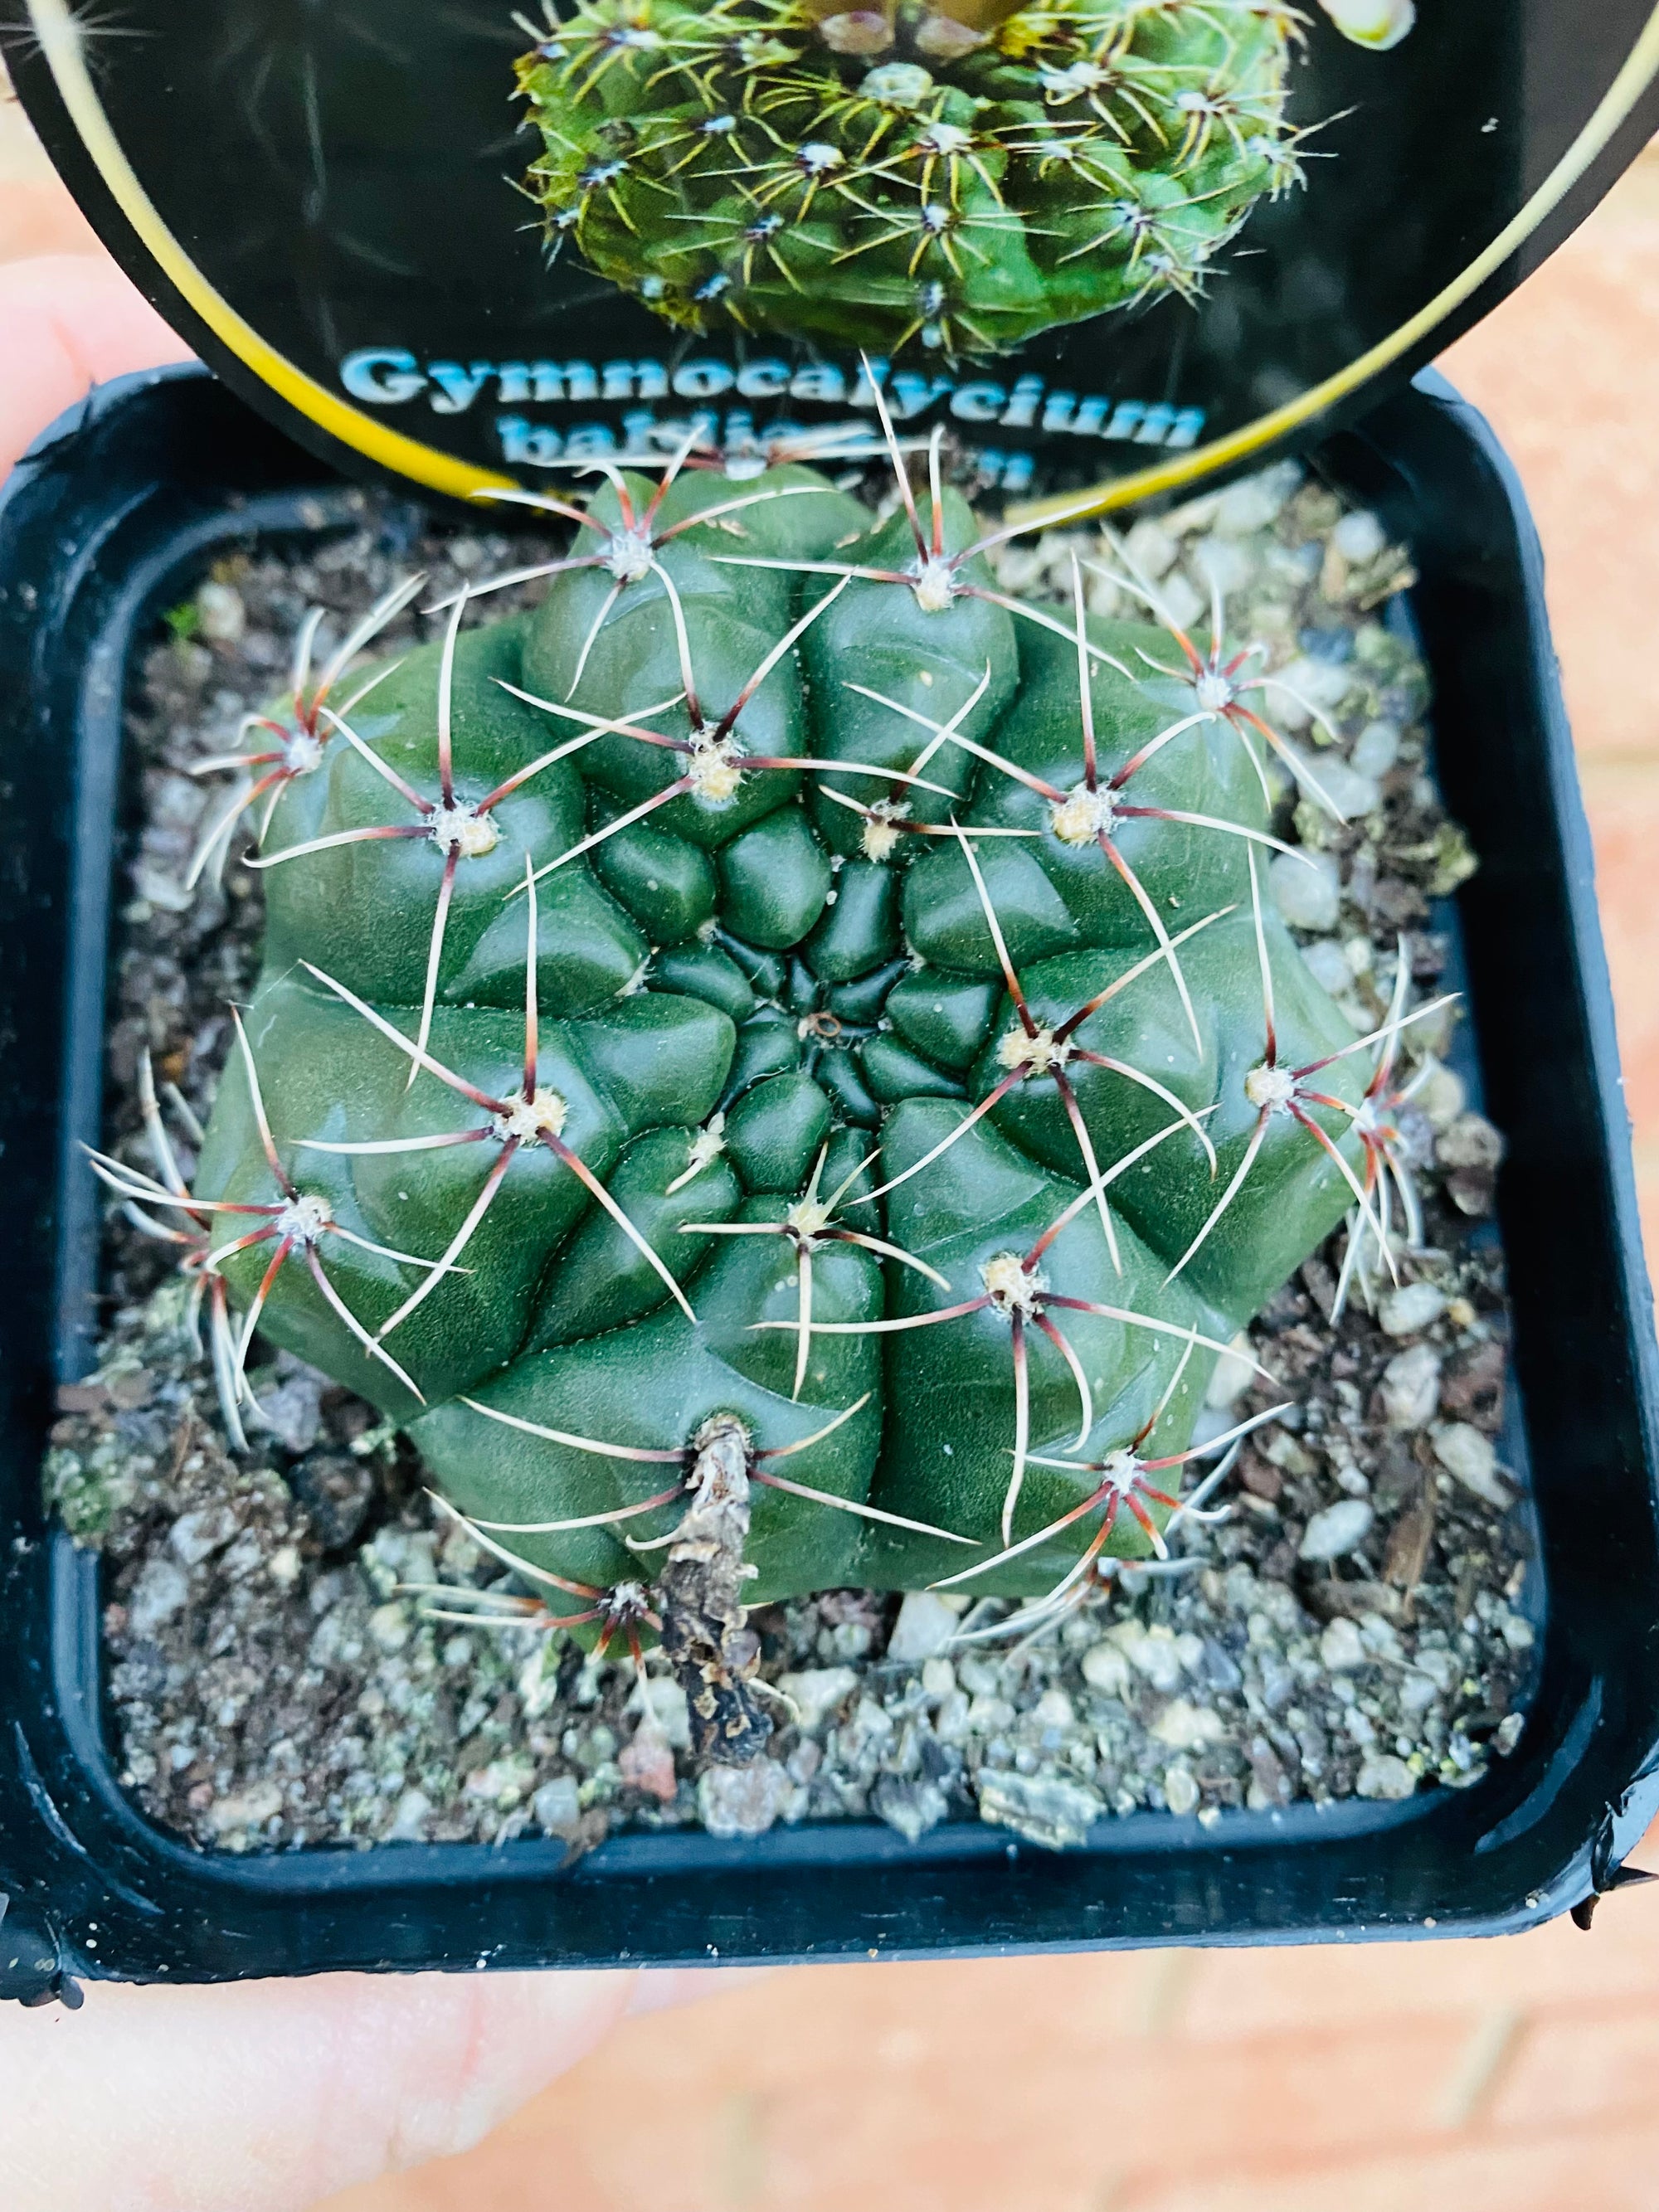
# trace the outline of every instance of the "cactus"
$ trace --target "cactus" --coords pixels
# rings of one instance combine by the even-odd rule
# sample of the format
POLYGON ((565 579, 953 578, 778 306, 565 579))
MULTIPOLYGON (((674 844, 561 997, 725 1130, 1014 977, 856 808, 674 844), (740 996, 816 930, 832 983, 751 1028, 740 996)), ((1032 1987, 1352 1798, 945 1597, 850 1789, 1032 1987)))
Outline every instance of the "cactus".
MULTIPOLYGON (((882 520, 803 466, 776 467, 744 484, 668 464, 657 487, 611 464, 586 502, 542 501, 576 525, 545 592, 534 613, 467 623, 489 583, 455 599, 441 635, 355 685, 352 713, 316 709, 315 758, 279 783, 257 859, 269 891, 264 969, 221 1086, 194 1185, 100 1162, 124 1200, 185 1215, 193 1272, 230 1285, 240 1362, 255 1328, 374 1401, 410 1433, 450 1507, 547 1600, 477 1599, 489 1618, 524 1606, 601 1643, 658 1632, 688 1678, 704 1749, 738 1757, 766 1724, 746 1690, 745 1604, 843 1583, 1038 1596, 1073 1586, 1098 1557, 1160 1553, 1180 1498, 1196 1414, 1215 1358, 1347 1211, 1386 1261, 1387 1113, 1405 988, 1376 1036, 1356 1039, 1261 893, 1261 860, 1274 851, 1269 756, 1318 787, 1261 710, 1274 683, 1215 628, 1202 648, 1177 629, 1091 617, 1079 568, 1070 610, 1025 604, 996 588, 971 511, 941 480, 936 439, 928 484, 882 520)), ((309 693, 270 723, 303 729, 309 693)))
POLYGON ((555 251, 569 237, 594 269, 683 329, 779 332, 893 354, 913 343, 955 356, 998 352, 1047 329, 1170 293, 1190 298, 1257 200, 1300 182, 1299 135, 1283 121, 1289 53, 1302 18, 1282 0, 897 0, 842 9, 830 0, 580 0, 566 21, 551 14, 517 75, 544 149, 526 179, 555 251))

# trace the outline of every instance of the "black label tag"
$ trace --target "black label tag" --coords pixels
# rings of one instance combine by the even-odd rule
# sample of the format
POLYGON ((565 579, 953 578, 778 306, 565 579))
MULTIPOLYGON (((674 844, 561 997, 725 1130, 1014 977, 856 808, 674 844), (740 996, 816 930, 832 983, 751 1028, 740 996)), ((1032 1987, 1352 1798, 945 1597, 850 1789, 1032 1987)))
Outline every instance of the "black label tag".
POLYGON ((1565 234, 1653 126, 1659 20, 1646 0, 568 0, 536 22, 492 0, 128 1, 116 19, 50 0, 5 0, 20 33, 12 65, 32 114, 88 211, 142 284, 222 373, 331 457, 452 494, 506 480, 544 488, 577 462, 686 442, 742 453, 858 453, 879 434, 882 407, 902 437, 944 426, 1007 495, 1115 483, 1117 500, 1178 484, 1259 454, 1435 353, 1565 234))

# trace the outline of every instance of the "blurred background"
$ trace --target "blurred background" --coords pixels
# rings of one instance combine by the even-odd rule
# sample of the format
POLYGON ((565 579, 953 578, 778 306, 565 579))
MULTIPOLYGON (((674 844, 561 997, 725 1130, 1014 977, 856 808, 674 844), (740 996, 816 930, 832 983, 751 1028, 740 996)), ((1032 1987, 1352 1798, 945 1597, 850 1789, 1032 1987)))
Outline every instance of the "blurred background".
MULTIPOLYGON (((1248 1954, 1191 1953, 798 1969, 725 1991, 694 2010, 639 2018, 474 2153, 332 2201, 335 2212, 831 2212, 877 2203, 911 2212, 1659 2212, 1659 1887, 1609 1897, 1589 1936, 1565 1923, 1507 1942, 1248 1954)), ((1551 601, 1593 835, 1650 1254, 1659 1242, 1659 144, 1548 266, 1442 362, 1449 376, 1491 416, 1526 482, 1548 556, 1551 601)), ((0 260, 100 250, 55 179, 0 79, 0 260)), ((1659 1865, 1659 1830, 1636 1862, 1659 1865)))

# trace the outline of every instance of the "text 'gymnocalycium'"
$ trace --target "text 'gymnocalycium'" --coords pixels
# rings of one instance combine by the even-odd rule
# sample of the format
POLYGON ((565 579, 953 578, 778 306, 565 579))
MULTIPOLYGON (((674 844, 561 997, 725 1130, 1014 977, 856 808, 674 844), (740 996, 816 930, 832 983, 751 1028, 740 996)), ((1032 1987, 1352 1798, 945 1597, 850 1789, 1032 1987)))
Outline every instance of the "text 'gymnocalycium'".
POLYGON ((269 913, 263 972, 223 1079, 191 1196, 170 1177, 205 1270, 264 1334, 373 1400, 410 1431, 442 1492, 477 1536, 556 1598, 550 1610, 605 1639, 652 1626, 702 1689, 692 1703, 704 1749, 745 1756, 763 1722, 744 1701, 745 1604, 842 1584, 1042 1594, 1096 1559, 1159 1548, 1208 1375, 1241 1327, 1371 1188, 1364 1048, 1261 895, 1273 751, 1318 799, 1315 773, 1273 733, 1253 653, 1085 612, 1024 604, 998 591, 967 504, 940 484, 935 441, 930 486, 884 520, 801 465, 744 480, 666 464, 659 482, 613 466, 585 507, 541 500, 577 526, 535 612, 479 621, 486 585, 453 603, 441 635, 330 702, 349 653, 269 719, 254 753, 269 913))

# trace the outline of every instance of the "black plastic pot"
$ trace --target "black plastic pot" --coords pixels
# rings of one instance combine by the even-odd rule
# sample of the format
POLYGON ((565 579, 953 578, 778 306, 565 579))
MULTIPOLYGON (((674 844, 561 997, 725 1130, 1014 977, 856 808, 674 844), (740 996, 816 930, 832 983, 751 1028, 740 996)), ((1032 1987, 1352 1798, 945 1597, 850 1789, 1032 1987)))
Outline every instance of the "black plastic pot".
POLYGON ((1589 845, 1544 611, 1541 557, 1518 484, 1486 425, 1431 376, 1321 450, 1317 464, 1413 543, 1421 575, 1413 609, 1436 684, 1441 779, 1484 864, 1458 903, 1485 1105, 1510 1139, 1499 1200, 1513 1290, 1522 1451, 1534 1471, 1543 1596, 1540 1679, 1519 1748, 1467 1790, 1197 1822, 1152 1814, 1104 1824, 1085 1850, 1051 1855, 976 1824, 943 1827, 913 1846, 878 1823, 817 1825, 732 1844, 697 1833, 622 1836, 567 1870, 556 1842, 209 1856, 148 1824, 118 1790, 103 1729, 97 1563, 44 1523, 38 1474, 56 1382, 85 1371, 91 1337, 98 1200, 77 1148, 98 1132, 104 986, 124 683, 134 639, 221 541, 338 525, 346 494, 222 388, 188 371, 112 386, 41 441, 0 500, 0 1994, 40 2000, 82 1975, 181 1980, 320 1971, 726 1960, 1500 1932, 1545 1919, 1605 1891, 1659 1804, 1659 1381, 1589 845))

